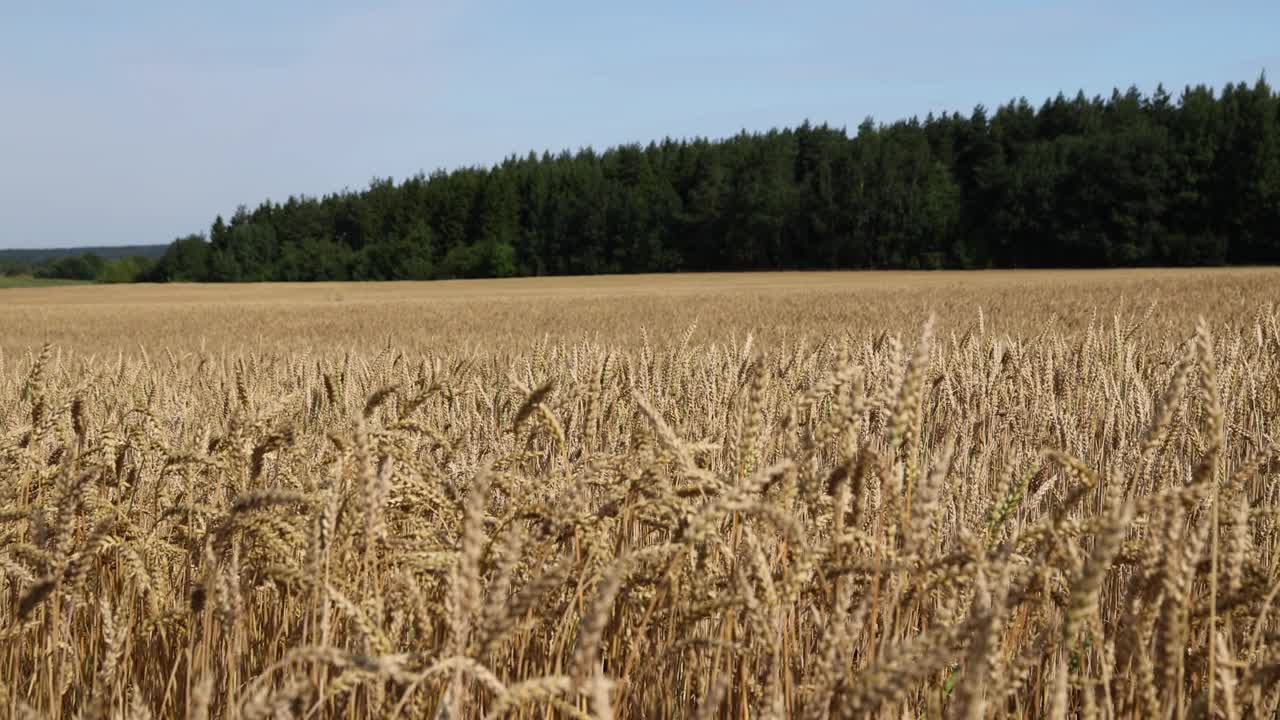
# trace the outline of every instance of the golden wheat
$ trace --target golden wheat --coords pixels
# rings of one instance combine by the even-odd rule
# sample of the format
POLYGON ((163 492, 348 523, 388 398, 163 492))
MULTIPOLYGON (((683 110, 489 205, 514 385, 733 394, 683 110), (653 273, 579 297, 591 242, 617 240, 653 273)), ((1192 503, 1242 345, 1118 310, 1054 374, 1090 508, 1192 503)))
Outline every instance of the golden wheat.
MULTIPOLYGON (((135 321, 141 344, 103 343, 81 325, 57 326, 0 361, 0 717, 427 717, 1274 717, 1280 707, 1280 446, 1280 313, 1221 287, 1268 289, 1276 277, 1260 270, 1216 275, 1216 292, 1189 273, 1116 275, 1119 292, 1083 280, 1036 290, 1005 274, 971 288, 950 274, 895 293, 820 287, 809 294, 809 324, 785 299, 772 311, 704 301, 696 284, 669 305, 650 296, 637 304, 647 332, 620 314, 637 296, 606 297, 555 333, 483 323, 512 309, 468 305, 462 315, 483 326, 452 341, 386 342, 390 304, 314 302, 309 312, 333 316, 256 345, 230 342, 229 315, 249 307, 186 307, 189 334, 210 317, 221 344, 201 346, 135 321), (1168 303, 1119 305, 1120 292, 1156 287, 1168 303), (852 323, 844 303, 860 297, 884 313, 852 323)), ((250 307, 248 323, 297 310, 250 307)), ((572 301, 543 297, 528 302, 566 312, 572 301)), ((5 310, 29 341, 31 317, 5 310)), ((759 291, 752 278, 732 298, 759 291)))

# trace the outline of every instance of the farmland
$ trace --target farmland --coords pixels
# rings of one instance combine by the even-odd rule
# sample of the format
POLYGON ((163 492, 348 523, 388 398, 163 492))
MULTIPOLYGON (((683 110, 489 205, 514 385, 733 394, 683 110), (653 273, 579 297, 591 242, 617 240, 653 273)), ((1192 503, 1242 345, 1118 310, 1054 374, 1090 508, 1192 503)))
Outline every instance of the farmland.
POLYGON ((633 347, 645 329, 652 344, 676 343, 692 323, 697 325, 690 340, 713 344, 752 333, 757 346, 804 338, 816 341, 828 336, 915 332, 930 311, 937 314, 942 331, 963 333, 983 310, 989 331, 1026 338, 1050 329, 1073 336, 1115 312, 1153 312, 1140 329, 1143 334, 1186 333, 1198 313, 1215 322, 1241 322, 1267 303, 1280 301, 1280 272, 1273 269, 1163 270, 688 274, 427 282, 97 285, 72 288, 8 290, 3 296, 0 350, 10 354, 53 343, 59 351, 91 354, 199 351, 307 352, 331 355, 393 343, 396 349, 416 353, 468 350, 490 355, 522 351, 544 341, 576 343, 587 339, 633 347))
POLYGON ((635 276, 414 283, 96 286, 6 289, 0 301, 0 715, 16 717, 621 717, 1274 717, 1280 700, 1278 417, 1280 413, 1280 270, 993 271, 635 276))
POLYGON ((82 281, 78 281, 58 278, 38 278, 27 276, 6 276, 0 276, 0 289, 60 287, 71 285, 84 284, 82 281))

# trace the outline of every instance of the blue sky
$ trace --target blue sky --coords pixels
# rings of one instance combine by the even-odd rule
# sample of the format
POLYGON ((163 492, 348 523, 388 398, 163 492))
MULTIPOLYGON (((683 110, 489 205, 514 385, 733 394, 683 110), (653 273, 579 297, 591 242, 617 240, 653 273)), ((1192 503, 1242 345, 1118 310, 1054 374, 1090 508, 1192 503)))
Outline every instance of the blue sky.
POLYGON ((261 201, 365 186, 369 179, 499 161, 508 154, 698 135, 715 137, 812 120, 852 128, 868 115, 884 121, 1024 97, 1037 103, 1061 90, 1108 94, 1117 84, 1150 90, 1161 80, 1174 92, 1188 84, 1254 80, 1261 70, 1280 71, 1280 4, 1273 2, 1025 2, 982 0, 963 2, 648 2, 628 4, 593 2, 375 2, 356 5, 328 0, 76 2, 0 0, 0 248, 170 242, 176 236, 205 230, 215 214, 261 201))

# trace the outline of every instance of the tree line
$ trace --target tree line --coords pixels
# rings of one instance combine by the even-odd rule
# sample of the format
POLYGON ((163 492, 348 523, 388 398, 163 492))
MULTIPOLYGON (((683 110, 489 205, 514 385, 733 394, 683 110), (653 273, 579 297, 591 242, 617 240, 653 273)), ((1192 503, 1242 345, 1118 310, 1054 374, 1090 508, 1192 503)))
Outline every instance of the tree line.
POLYGON ((167 281, 219 281, 409 279, 643 272, 850 268, 1087 267, 1277 263, 1280 259, 1280 98, 1262 76, 1254 83, 1188 87, 1176 99, 1160 86, 1148 97, 1135 88, 1101 97, 1057 95, 1036 107, 1023 98, 1000 106, 879 124, 867 119, 853 131, 810 123, 714 141, 698 138, 509 158, 493 167, 470 167, 395 181, 377 178, 364 190, 262 203, 215 220, 206 234, 176 240, 143 279, 167 281))
POLYGON ((64 279, 106 283, 116 283, 133 282, 150 278, 155 274, 156 258, 136 254, 104 256, 97 251, 78 252, 69 250, 46 256, 22 257, 0 257, 0 275, 12 277, 30 277, 46 279, 64 279))

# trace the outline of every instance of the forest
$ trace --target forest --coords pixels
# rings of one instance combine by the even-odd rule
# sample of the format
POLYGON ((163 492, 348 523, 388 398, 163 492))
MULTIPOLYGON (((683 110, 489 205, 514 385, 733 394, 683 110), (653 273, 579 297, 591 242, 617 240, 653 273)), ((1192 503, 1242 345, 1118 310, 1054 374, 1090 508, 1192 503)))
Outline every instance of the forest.
POLYGON ((104 283, 121 283, 149 279, 154 272, 156 260, 167 249, 162 246, 128 246, 121 248, 104 247, 98 248, 73 248, 49 250, 0 250, 0 278, 8 277, 69 280, 104 283))
POLYGON ((374 179, 366 189, 240 207, 227 219, 216 217, 207 233, 178 238, 152 267, 139 268, 137 279, 159 281, 281 281, 454 278, 610 273, 798 269, 1093 267, 1160 265, 1262 264, 1280 262, 1280 98, 1262 75, 1253 83, 1187 87, 1176 98, 1161 86, 1148 96, 1136 88, 1096 97, 1058 95, 1037 106, 1022 98, 1000 106, 879 124, 868 118, 853 130, 805 122, 794 128, 746 133, 719 140, 697 138, 509 157, 495 166, 442 170, 402 180, 374 179))

